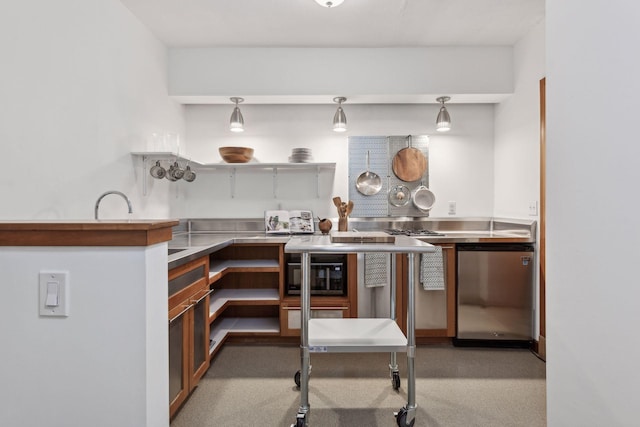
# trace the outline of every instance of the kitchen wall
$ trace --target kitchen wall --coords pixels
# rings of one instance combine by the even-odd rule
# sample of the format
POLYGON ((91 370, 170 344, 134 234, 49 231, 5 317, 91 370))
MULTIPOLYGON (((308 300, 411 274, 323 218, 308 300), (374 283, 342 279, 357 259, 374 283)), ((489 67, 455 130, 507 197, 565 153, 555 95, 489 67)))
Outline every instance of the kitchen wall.
MULTIPOLYGON (((98 195, 109 189, 122 190, 132 198, 135 218, 168 216, 167 191, 157 190, 154 198, 143 198, 130 150, 144 148, 147 135, 156 130, 183 132, 182 108, 167 97, 166 50, 117 0, 55 1, 0 2, 0 49, 3 58, 0 85, 0 133, 3 179, 0 183, 0 219, 93 219, 93 207, 98 195)), ((158 268, 143 271, 150 250, 158 260, 166 255, 166 243, 146 250, 116 248, 107 255, 90 250, 78 251, 60 249, 53 254, 34 249, 0 248, 0 267, 4 301, 9 301, 0 330, 4 360, 0 369, 0 425, 97 426, 168 426, 166 362, 166 354, 153 346, 166 341, 166 337, 142 337, 144 331, 132 326, 127 329, 115 305, 129 314, 136 308, 139 320, 155 312, 151 324, 167 317, 161 301, 149 300, 144 287, 159 284, 158 268), (37 310, 38 270, 67 269, 72 284, 70 318, 39 320, 37 310), (123 271, 123 261, 132 267, 123 271), (129 351, 118 352, 119 345, 129 351), (126 293, 133 298, 119 298, 126 293)), ((116 197, 106 198, 101 212, 103 217, 126 217, 126 205, 116 197)))
POLYGON ((177 217, 261 217, 265 209, 311 208, 317 216, 337 217, 331 198, 337 196, 348 199, 348 160, 347 143, 349 135, 392 135, 425 134, 431 135, 429 146, 430 187, 437 197, 431 216, 447 216, 447 200, 457 200, 458 216, 491 216, 493 211, 494 176, 493 140, 494 108, 492 104, 450 104, 449 109, 454 125, 453 130, 446 134, 436 134, 435 121, 439 107, 435 104, 344 104, 349 130, 345 135, 331 131, 331 122, 337 104, 315 105, 241 105, 246 131, 240 135, 228 131, 228 120, 234 106, 230 105, 189 105, 185 107, 187 151, 189 156, 201 162, 212 163, 222 162, 217 150, 221 146, 245 146, 254 148, 256 162, 287 162, 293 147, 311 147, 315 162, 336 162, 335 170, 321 170, 319 177, 319 198, 316 193, 316 171, 294 172, 278 171, 276 194, 274 198, 272 171, 237 171, 235 196, 231 196, 229 171, 198 170, 198 178, 194 183, 160 181, 154 184, 156 189, 171 187, 171 215, 177 217))
POLYGON ((167 243, 147 247, 30 247, 14 248, 0 247, 0 264, 3 277, 3 299, 12 303, 3 308, 4 319, 0 331, 3 344, 0 368, 0 426, 22 426, 169 427, 168 351, 166 264, 167 243), (44 271, 67 272, 68 317, 38 317, 38 277, 44 271), (159 285, 164 280, 164 291, 159 285))
POLYGON ((514 45, 514 94, 495 106, 495 140, 494 147, 495 167, 494 192, 495 196, 494 215, 498 217, 538 219, 538 215, 529 213, 530 201, 539 206, 540 160, 540 132, 539 128, 540 110, 539 82, 545 75, 545 52, 544 21, 542 21, 526 36, 514 45))
MULTIPOLYGON (((494 172, 494 194, 495 198, 493 213, 494 217, 509 218, 523 218, 539 220, 540 184, 540 145, 539 82, 545 75, 545 24, 543 20, 514 46, 514 94, 496 106, 495 111, 494 172), (530 202, 535 205, 537 211, 533 215, 529 210, 530 202)), ((534 327, 534 338, 538 340, 540 328, 539 258, 536 257, 536 289, 534 327)), ((538 235, 536 240, 540 242, 538 222, 538 235)))
POLYGON ((578 0, 546 2, 547 74, 547 275, 547 413, 549 426, 630 426, 638 424, 638 397, 640 346, 638 328, 640 324, 638 270, 640 232, 638 186, 640 179, 637 115, 640 110, 639 56, 635 54, 639 36, 640 3, 627 1, 605 2, 586 2, 578 0))
POLYGON ((169 60, 170 79, 169 94, 191 103, 203 99, 226 101, 229 96, 247 96, 272 103, 284 97, 298 99, 304 102, 330 100, 336 95, 348 96, 354 93, 361 102, 371 103, 381 97, 399 103, 408 98, 422 102, 432 102, 440 94, 464 93, 467 100, 490 99, 498 101, 513 91, 512 46, 431 46, 427 47, 330 48, 306 48, 258 47, 254 48, 222 47, 175 47, 170 49, 169 60))
MULTIPOLYGON (((25 2, 3 2, 0 8, 0 50, 2 54, 2 77, 0 81, 0 132, 3 178, 0 182, 0 219, 93 219, 93 207, 99 195, 108 190, 122 190, 133 200, 134 218, 165 217, 169 216, 168 195, 163 188, 156 191, 153 198, 142 198, 142 190, 130 151, 145 148, 150 134, 155 131, 185 133, 181 107, 167 96, 167 49, 117 0, 99 0, 88 2, 64 0, 54 2, 40 0, 25 2)), ((111 196, 104 199, 101 211, 102 218, 126 218, 126 204, 117 197, 111 196)))

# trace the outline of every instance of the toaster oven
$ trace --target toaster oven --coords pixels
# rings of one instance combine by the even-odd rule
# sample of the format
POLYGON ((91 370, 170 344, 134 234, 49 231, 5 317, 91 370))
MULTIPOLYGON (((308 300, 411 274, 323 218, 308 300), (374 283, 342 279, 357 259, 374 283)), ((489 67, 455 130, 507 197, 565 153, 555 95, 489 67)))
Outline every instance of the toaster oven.
MULTIPOLYGON (((341 296, 346 295, 347 284, 346 269, 346 255, 322 254, 314 254, 310 256, 310 295, 336 295, 341 296)), ((289 295, 300 295, 302 283, 302 275, 300 257, 299 255, 292 255, 287 264, 286 287, 286 293, 289 295)))

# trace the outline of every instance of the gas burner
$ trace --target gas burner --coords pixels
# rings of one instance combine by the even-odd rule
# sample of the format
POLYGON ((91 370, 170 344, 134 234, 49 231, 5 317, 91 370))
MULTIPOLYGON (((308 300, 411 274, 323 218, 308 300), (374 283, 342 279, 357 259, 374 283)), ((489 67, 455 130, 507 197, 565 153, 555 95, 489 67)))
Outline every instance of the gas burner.
POLYGON ((386 229, 384 230, 387 234, 394 235, 408 235, 408 233, 406 230, 396 229, 386 229))
POLYGON ((399 229, 386 229, 385 232, 392 235, 418 236, 444 236, 444 234, 430 230, 424 229, 417 230, 399 229))

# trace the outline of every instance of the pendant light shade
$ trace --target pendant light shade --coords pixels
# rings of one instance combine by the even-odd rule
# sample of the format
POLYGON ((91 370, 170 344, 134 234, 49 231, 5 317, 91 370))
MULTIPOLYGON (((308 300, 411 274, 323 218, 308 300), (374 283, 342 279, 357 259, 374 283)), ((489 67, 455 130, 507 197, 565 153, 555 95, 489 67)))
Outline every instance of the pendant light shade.
POLYGON ((448 132, 451 128, 451 119, 449 114, 444 104, 446 102, 450 100, 451 98, 447 96, 437 98, 437 101, 441 103, 441 107, 436 120, 436 130, 439 132, 448 132))
POLYGON ((242 98, 237 97, 233 97, 229 99, 235 103, 235 107, 232 113, 230 120, 230 130, 233 132, 244 132, 244 120, 241 111, 237 105, 245 100, 242 98))
POLYGON ((346 116, 341 106, 342 102, 346 101, 346 97, 337 97, 332 100, 340 105, 339 106, 334 116, 333 121, 333 130, 336 132, 345 132, 347 129, 347 123, 346 116))

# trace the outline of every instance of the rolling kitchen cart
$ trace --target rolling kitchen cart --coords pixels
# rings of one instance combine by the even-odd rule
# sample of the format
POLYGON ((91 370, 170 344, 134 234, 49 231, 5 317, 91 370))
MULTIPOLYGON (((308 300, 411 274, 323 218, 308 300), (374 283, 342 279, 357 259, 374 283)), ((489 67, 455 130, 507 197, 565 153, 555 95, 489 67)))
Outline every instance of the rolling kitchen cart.
MULTIPOLYGON (((392 384, 395 390, 401 385, 395 358, 395 352, 407 352, 407 404, 395 414, 397 425, 401 427, 410 427, 414 425, 416 408, 415 395, 415 372, 414 368, 415 350, 415 325, 414 288, 416 254, 435 251, 432 245, 407 236, 395 236, 394 243, 368 243, 366 237, 366 233, 353 233, 362 236, 361 243, 333 243, 330 236, 294 236, 285 246, 285 253, 300 253, 302 278, 301 295, 301 342, 300 346, 301 366, 300 375, 296 374, 296 383, 299 375, 300 397, 300 406, 293 427, 307 427, 310 408, 308 394, 310 367, 310 352, 390 352, 391 357, 392 384), (407 336, 404 335, 393 318, 354 318, 338 319, 310 318, 310 253, 366 253, 378 252, 395 254, 406 253, 408 257, 408 276, 407 287, 408 299, 407 322, 407 336)), ((391 289, 395 290, 395 272, 392 271, 391 289)), ((392 270, 396 258, 392 256, 392 270)), ((393 309, 391 317, 395 317, 393 309)))

